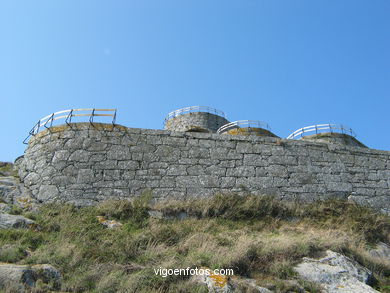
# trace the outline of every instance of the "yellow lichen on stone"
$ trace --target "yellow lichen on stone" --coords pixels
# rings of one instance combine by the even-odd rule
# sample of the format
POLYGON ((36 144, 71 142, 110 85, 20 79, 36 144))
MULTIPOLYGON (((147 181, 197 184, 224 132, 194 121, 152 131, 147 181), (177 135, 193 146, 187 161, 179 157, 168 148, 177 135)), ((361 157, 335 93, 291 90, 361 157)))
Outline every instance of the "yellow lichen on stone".
POLYGON ((221 288, 225 287, 228 283, 228 277, 224 275, 216 274, 211 273, 210 275, 210 279, 214 282, 215 286, 217 286, 221 288))
POLYGON ((16 199, 16 200, 21 207, 25 209, 31 209, 33 207, 32 203, 32 199, 28 197, 20 197, 16 199))
POLYGON ((121 227, 123 224, 117 221, 113 220, 108 220, 103 216, 97 216, 96 218, 98 219, 99 223, 100 223, 105 226, 111 229, 112 228, 114 228, 121 227))
POLYGON ((51 135, 51 139, 61 138, 61 133, 66 131, 83 130, 88 130, 88 129, 100 131, 112 131, 117 130, 127 132, 128 128, 121 125, 116 124, 98 123, 81 122, 77 123, 64 124, 56 126, 52 126, 47 129, 42 127, 43 130, 38 133, 32 137, 29 143, 32 144, 38 139, 45 137, 47 135, 51 135), (58 136, 53 136, 55 134, 58 136))
POLYGON ((100 223, 104 223, 106 220, 106 218, 102 216, 97 216, 97 218, 100 223))
POLYGON ((237 128, 231 129, 225 132, 224 133, 224 134, 235 135, 242 135, 247 136, 251 135, 262 136, 269 136, 274 137, 276 136, 269 131, 265 129, 254 127, 240 127, 242 128, 237 128))

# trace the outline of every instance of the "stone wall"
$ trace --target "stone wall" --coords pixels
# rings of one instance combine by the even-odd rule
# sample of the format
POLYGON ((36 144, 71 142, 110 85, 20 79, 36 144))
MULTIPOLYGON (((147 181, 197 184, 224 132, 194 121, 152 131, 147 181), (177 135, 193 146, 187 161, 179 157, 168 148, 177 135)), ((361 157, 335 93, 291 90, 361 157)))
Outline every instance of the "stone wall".
POLYGON ((291 200, 298 199, 308 201, 333 197, 347 199, 372 206, 385 212, 390 212, 390 152, 325 143, 289 140, 267 137, 236 136, 223 134, 173 132, 164 130, 153 130, 129 128, 104 124, 80 123, 51 128, 40 133, 31 139, 23 159, 19 164, 19 174, 24 184, 38 200, 43 202, 57 200, 70 201, 82 205, 110 198, 129 198, 139 194, 146 189, 151 189, 155 198, 177 197, 182 198, 194 196, 209 196, 218 192, 231 192, 275 195, 283 199, 291 200))

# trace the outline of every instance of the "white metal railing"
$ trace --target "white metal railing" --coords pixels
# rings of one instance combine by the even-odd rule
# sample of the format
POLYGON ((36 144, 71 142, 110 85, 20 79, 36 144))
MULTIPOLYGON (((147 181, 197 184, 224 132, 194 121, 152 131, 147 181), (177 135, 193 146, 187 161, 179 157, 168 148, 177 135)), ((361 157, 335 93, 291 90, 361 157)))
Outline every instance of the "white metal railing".
POLYGON ((217 131, 217 133, 223 133, 232 129, 238 129, 236 128, 246 127, 251 128, 249 127, 268 129, 266 130, 271 130, 269 125, 267 123, 259 121, 253 120, 241 120, 237 121, 231 122, 220 127, 217 131))
POLYGON ((116 118, 116 109, 102 109, 89 108, 85 109, 76 109, 64 110, 53 113, 44 117, 38 121, 30 131, 29 134, 23 142, 23 143, 27 144, 27 140, 28 140, 30 136, 35 136, 39 132, 42 127, 48 128, 52 126, 54 121, 62 119, 65 119, 66 124, 71 123, 73 117, 90 117, 89 120, 90 123, 94 123, 93 122, 94 117, 104 116, 105 117, 112 117, 112 124, 115 124, 116 118), (104 112, 106 113, 99 113, 104 112))
POLYGON ((226 116, 224 112, 214 108, 206 106, 192 106, 190 107, 182 108, 171 112, 165 117, 164 124, 170 119, 178 116, 181 115, 194 112, 205 112, 218 115, 223 117, 226 118, 226 116))
POLYGON ((307 135, 314 134, 324 133, 326 132, 347 134, 352 136, 355 137, 356 135, 352 129, 351 128, 344 125, 337 124, 333 124, 327 123, 329 124, 320 124, 304 127, 297 130, 290 134, 287 138, 288 139, 294 139, 302 137, 307 135))

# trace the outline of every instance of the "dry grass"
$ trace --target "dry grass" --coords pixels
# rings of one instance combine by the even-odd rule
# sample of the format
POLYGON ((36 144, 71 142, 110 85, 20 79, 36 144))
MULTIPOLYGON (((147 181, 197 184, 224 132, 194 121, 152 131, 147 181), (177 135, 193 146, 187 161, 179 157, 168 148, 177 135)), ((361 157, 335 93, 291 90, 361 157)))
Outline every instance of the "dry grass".
MULTIPOLYGON (((378 281, 377 288, 384 292, 390 284, 390 267, 381 260, 370 256, 368 249, 378 241, 389 242, 390 221, 388 217, 376 214, 370 210, 343 202, 332 201, 302 205, 283 203, 271 197, 220 195, 213 198, 184 202, 173 201, 155 204, 153 208, 169 214, 184 212, 194 217, 183 220, 169 220, 149 218, 148 213, 150 197, 146 194, 134 202, 118 201, 108 201, 95 207, 77 208, 73 206, 52 204, 42 207, 39 213, 29 214, 42 227, 41 231, 0 230, 0 247, 6 244, 15 246, 0 254, 0 260, 22 263, 51 263, 63 273, 63 291, 76 292, 206 292, 204 287, 193 284, 187 277, 179 276, 164 278, 155 275, 153 268, 184 268, 189 267, 232 268, 236 276, 255 279, 258 285, 271 287, 277 292, 289 292, 297 286, 292 280, 296 280, 310 292, 319 291, 317 287, 297 279, 292 267, 304 256, 317 256, 327 249, 345 253, 373 270, 378 281), (96 216, 101 216, 124 223, 122 227, 108 230, 97 221, 96 216)), ((242 291, 251 292, 238 278, 242 291)))

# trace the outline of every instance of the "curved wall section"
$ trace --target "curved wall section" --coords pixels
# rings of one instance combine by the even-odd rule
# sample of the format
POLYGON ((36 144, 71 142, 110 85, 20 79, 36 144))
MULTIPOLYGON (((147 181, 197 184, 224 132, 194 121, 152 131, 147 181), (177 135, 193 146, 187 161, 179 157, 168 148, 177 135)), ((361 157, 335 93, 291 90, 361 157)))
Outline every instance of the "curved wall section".
POLYGON ((169 197, 185 198, 195 196, 209 196, 219 192, 243 194, 262 194, 275 195, 284 200, 299 200, 310 201, 329 198, 339 198, 351 200, 390 213, 390 152, 350 146, 266 137, 214 134, 206 133, 183 133, 160 130, 135 129, 116 125, 80 123, 51 128, 40 133, 31 139, 20 166, 19 173, 24 184, 38 200, 45 202, 59 200, 84 205, 111 198, 130 198, 138 195, 146 189, 151 189, 154 197, 158 199, 169 197))
POLYGON ((320 142, 324 142, 338 144, 347 145, 357 147, 366 147, 365 145, 352 136, 347 134, 331 132, 326 132, 328 133, 323 133, 305 136, 299 139, 304 140, 308 140, 320 142))
POLYGON ((200 132, 204 132, 209 131, 207 132, 215 133, 218 129, 220 127, 225 124, 230 122, 225 118, 215 114, 204 112, 193 112, 190 113, 179 115, 170 119, 166 121, 165 125, 165 129, 168 130, 185 132, 189 131, 200 132), (199 130, 207 130, 205 131, 197 131, 199 130))

